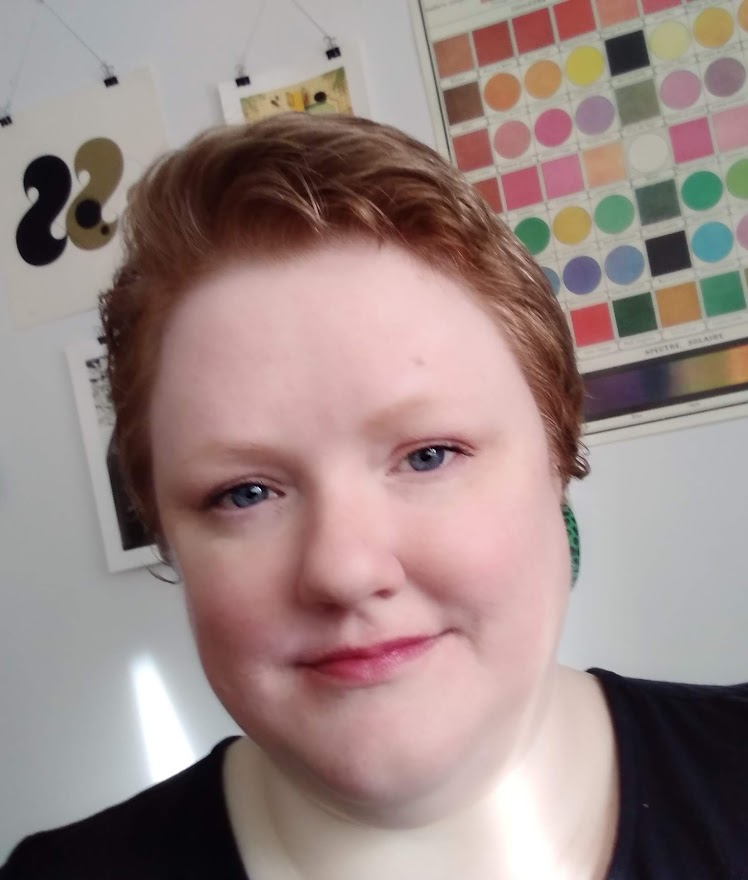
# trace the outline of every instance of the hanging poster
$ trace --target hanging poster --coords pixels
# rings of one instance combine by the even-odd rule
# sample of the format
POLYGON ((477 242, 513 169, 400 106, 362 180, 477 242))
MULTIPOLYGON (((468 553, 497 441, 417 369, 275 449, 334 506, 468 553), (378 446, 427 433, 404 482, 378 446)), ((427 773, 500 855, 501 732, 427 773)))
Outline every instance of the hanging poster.
POLYGON ((748 414, 748 0, 563 0, 555 3, 490 0, 410 0, 438 143, 539 261, 567 317, 586 386, 586 431, 591 441, 748 414))
POLYGON ((133 510, 126 495, 113 442, 114 415, 109 396, 109 389, 106 371, 106 353, 102 344, 95 340, 88 340, 70 345, 66 352, 86 455, 93 486, 95 502, 102 533, 107 564, 110 571, 115 572, 142 566, 156 565, 159 561, 143 527, 133 510))
POLYGON ((27 327, 95 307, 99 291, 108 283, 121 256, 118 229, 128 187, 167 145, 156 89, 149 71, 144 69, 119 77, 119 84, 107 87, 102 82, 44 105, 14 112, 12 124, 0 129, 0 190, 4 194, 0 211, 0 270, 6 283, 12 315, 17 327, 27 327))
POLYGON ((219 84, 219 91, 225 122, 230 123, 255 122, 267 117, 290 111, 314 114, 339 113, 368 116, 368 104, 361 65, 355 45, 340 43, 340 57, 325 59, 321 51, 276 70, 252 73, 251 85, 237 86, 233 80, 219 84))

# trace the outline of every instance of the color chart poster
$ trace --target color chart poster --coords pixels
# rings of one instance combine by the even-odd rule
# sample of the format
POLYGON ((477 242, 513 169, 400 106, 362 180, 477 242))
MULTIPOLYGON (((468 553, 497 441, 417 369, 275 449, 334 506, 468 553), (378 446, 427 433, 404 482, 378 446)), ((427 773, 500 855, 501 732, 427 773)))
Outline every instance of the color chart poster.
POLYGON ((563 0, 557 3, 489 0, 411 0, 439 144, 540 263, 567 317, 587 389, 586 420, 589 440, 633 434, 748 413, 748 0, 563 0))

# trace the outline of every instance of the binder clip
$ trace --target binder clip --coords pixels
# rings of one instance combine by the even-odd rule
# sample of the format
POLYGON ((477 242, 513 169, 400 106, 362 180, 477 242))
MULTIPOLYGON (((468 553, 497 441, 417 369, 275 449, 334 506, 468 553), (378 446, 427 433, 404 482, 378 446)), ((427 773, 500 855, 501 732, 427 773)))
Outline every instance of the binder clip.
POLYGON ((118 84, 118 79, 114 72, 113 66, 107 64, 103 64, 102 67, 104 75, 104 85, 108 88, 114 86, 118 84))
POLYGON ((4 113, 0 118, 0 127, 6 127, 12 125, 12 118, 9 113, 4 113))
POLYGON ((246 71, 244 65, 239 64, 236 68, 236 74, 235 83, 237 87, 241 87, 250 85, 250 78, 246 71))
POLYGON ((326 48, 325 53, 328 60, 332 60, 341 57, 341 51, 334 38, 326 35, 325 40, 326 48))

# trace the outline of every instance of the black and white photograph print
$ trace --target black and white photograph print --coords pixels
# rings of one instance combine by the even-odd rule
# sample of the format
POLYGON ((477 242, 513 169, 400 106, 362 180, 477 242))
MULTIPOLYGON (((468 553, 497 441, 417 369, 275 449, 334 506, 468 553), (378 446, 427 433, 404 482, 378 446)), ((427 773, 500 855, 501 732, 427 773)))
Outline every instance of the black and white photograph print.
POLYGON ((125 492, 113 436, 114 416, 109 397, 105 348, 96 340, 86 340, 69 346, 66 351, 87 460, 92 481, 96 508, 101 527, 108 569, 112 572, 156 564, 157 557, 144 528, 133 509, 125 492))

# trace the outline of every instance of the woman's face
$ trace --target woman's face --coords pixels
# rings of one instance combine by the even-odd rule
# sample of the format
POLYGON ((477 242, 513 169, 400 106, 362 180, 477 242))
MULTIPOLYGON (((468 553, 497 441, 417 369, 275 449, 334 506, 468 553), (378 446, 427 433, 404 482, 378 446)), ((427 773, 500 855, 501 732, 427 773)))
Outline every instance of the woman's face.
POLYGON ((150 411, 156 496, 166 538, 181 571, 201 658, 211 685, 233 718, 280 766, 322 796, 371 813, 462 795, 502 763, 516 758, 531 735, 552 684, 555 649, 568 593, 569 563, 558 480, 551 463, 541 417, 523 375, 494 323, 460 286, 395 248, 353 243, 315 251, 290 261, 238 266, 199 284, 185 298, 167 328, 150 411))

